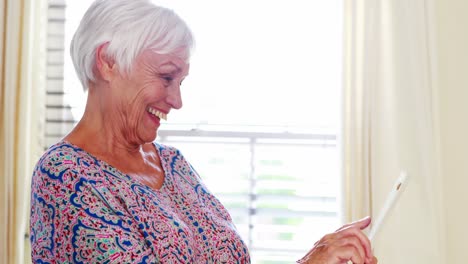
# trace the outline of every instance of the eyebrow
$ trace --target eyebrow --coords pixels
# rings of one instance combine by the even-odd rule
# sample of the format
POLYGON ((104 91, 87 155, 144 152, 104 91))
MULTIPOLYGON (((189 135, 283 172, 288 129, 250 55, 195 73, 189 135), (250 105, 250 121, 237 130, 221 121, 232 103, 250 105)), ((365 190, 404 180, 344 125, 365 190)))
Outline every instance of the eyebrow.
POLYGON ((176 68, 175 70, 171 71, 171 73, 175 73, 174 72, 178 73, 182 71, 182 69, 177 65, 171 61, 167 62, 159 66, 159 68, 161 68, 165 66, 172 66, 176 68))

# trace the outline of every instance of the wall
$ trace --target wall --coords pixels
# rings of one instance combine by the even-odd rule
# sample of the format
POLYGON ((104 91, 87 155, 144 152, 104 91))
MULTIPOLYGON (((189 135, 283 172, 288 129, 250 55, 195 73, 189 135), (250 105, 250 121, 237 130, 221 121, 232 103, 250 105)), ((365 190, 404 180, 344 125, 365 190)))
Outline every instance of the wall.
POLYGON ((468 0, 435 0, 435 9, 437 34, 438 70, 438 80, 440 131, 442 166, 442 173, 444 180, 445 211, 446 215, 447 249, 448 258, 447 263, 458 264, 466 263, 468 256, 468 230, 465 225, 468 221, 468 98, 468 15, 468 0))

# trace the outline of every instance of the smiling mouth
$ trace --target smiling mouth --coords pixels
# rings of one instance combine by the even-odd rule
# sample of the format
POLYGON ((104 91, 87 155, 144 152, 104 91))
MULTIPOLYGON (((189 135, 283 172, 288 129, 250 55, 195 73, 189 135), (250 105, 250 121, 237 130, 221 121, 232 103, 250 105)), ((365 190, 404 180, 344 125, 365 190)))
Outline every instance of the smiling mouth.
POLYGON ((160 119, 167 120, 167 114, 164 113, 151 107, 149 107, 147 111, 151 114, 159 118, 160 119))

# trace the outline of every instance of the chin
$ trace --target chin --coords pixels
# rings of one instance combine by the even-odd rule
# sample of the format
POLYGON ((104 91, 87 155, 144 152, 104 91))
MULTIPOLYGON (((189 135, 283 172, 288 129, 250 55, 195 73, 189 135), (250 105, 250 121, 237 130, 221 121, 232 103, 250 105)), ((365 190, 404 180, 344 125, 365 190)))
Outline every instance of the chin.
POLYGON ((149 137, 145 138, 145 143, 152 143, 156 140, 156 136, 152 137, 149 137))
POLYGON ((157 129, 154 133, 155 134, 148 135, 146 139, 147 139, 146 142, 149 143, 154 142, 156 140, 158 133, 157 129))
POLYGON ((154 134, 152 133, 142 133, 138 135, 138 138, 141 145, 143 145, 147 143, 151 143, 155 141, 157 136, 157 132, 154 132, 154 134))

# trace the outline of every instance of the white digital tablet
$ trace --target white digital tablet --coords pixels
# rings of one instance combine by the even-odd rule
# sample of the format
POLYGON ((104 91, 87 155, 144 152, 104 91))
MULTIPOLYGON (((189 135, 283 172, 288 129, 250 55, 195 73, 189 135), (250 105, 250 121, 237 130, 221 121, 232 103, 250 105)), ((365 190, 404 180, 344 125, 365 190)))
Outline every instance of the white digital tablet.
POLYGON ((380 229, 386 218, 388 214, 394 206, 404 190, 407 184, 408 175, 404 170, 400 174, 388 196, 377 218, 373 221, 371 229, 369 233, 368 238, 372 241, 380 229))

